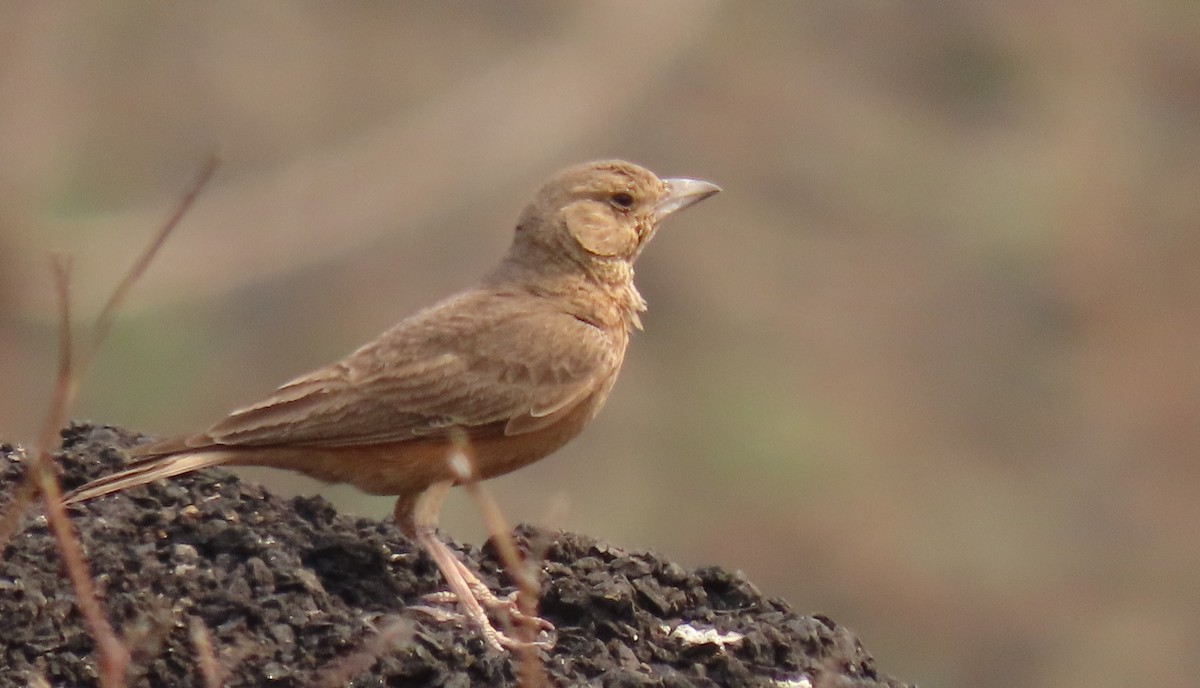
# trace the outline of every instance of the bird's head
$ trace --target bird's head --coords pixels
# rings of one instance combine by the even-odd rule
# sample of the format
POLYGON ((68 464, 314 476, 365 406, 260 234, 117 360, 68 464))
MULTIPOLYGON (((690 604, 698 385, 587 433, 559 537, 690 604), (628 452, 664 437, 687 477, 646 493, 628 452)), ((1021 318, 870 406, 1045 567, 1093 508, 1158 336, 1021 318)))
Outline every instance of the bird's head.
POLYGON ((611 160, 582 164, 562 171, 547 181, 521 215, 513 245, 513 254, 525 251, 541 254, 549 251, 587 269, 596 268, 602 270, 614 264, 631 265, 668 215, 694 204, 718 192, 720 188, 709 182, 683 178, 661 179, 647 169, 625 161, 611 160))

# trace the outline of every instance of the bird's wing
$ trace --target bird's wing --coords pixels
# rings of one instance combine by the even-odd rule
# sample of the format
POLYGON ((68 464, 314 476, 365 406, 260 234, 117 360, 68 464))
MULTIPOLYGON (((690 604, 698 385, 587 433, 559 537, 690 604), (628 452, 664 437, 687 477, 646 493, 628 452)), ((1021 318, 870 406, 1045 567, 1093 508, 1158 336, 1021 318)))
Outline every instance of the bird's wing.
POLYGON ((471 435, 494 433, 521 434, 548 426, 597 391, 603 392, 619 367, 624 349, 624 332, 614 335, 526 295, 468 293, 415 315, 341 361, 291 381, 257 404, 236 411, 193 442, 235 446, 285 444, 334 447, 399 441, 442 435, 457 427, 471 435))

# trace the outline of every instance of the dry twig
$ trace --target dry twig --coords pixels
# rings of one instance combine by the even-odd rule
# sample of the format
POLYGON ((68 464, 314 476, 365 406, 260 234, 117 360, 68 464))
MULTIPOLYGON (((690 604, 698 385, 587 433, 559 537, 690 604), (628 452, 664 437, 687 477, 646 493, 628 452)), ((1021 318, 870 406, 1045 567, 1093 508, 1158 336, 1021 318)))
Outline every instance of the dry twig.
MULTIPOLYGON (((503 566, 518 587, 517 604, 524 619, 537 619, 537 605, 540 594, 540 583, 537 573, 537 567, 530 564, 522 557, 513 538, 511 529, 496 501, 478 481, 469 439, 461 432, 454 436, 454 449, 448 459, 451 469, 456 473, 476 505, 492 539, 496 545, 503 566)), ((519 685, 523 688, 540 688, 549 685, 544 666, 537 652, 536 640, 539 629, 531 623, 516 623, 517 638, 524 642, 514 650, 518 660, 516 670, 519 685)), ((508 619, 501 619, 508 626, 508 619)))
POLYGON ((115 688, 123 684, 130 657, 129 650, 116 635, 97 594, 81 545, 67 516, 52 454, 60 445, 59 432, 74 401, 80 380, 111 326, 117 309, 130 288, 145 271, 153 258, 211 177, 220 162, 215 155, 208 161, 171 216, 113 293, 98 320, 91 344, 77 367, 73 360, 69 286, 71 261, 68 256, 54 255, 53 266, 58 307, 59 353, 53 397, 40 433, 33 463, 25 483, 11 501, 0 523, 0 546, 9 540, 20 517, 38 492, 42 495, 48 525, 59 547, 67 574, 76 595, 76 602, 96 645, 99 658, 99 678, 102 686, 115 688))

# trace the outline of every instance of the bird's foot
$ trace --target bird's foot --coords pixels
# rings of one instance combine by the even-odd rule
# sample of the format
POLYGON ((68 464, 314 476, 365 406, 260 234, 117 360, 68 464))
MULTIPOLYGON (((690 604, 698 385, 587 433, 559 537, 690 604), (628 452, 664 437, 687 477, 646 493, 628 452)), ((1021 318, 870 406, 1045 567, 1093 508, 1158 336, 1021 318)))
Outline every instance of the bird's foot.
POLYGON ((459 607, 460 612, 457 616, 445 610, 422 607, 417 608, 439 620, 459 620, 480 630, 485 639, 495 650, 502 651, 534 647, 548 649, 553 646, 553 625, 533 613, 521 610, 516 592, 503 598, 495 595, 448 546, 436 536, 436 516, 446 493, 453 485, 452 481, 443 481, 430 486, 413 501, 403 499, 397 500, 396 517, 401 524, 408 522, 417 541, 438 567, 449 586, 449 591, 425 596, 426 601, 433 603, 453 603, 459 607), (499 618, 504 630, 497 629, 489 616, 489 611, 499 618), (518 639, 503 631, 517 631, 518 639), (542 633, 546 633, 546 640, 541 638, 542 633))
POLYGON ((553 636, 555 629, 553 624, 537 615, 525 612, 519 607, 517 591, 500 598, 481 584, 477 587, 471 584, 471 600, 465 602, 453 591, 443 591, 424 595, 422 599, 434 606, 418 606, 409 608, 422 612, 441 623, 454 622, 477 627, 489 645, 498 650, 513 650, 531 647, 550 650, 554 645, 553 636), (525 629, 525 636, 531 629, 536 639, 514 637, 510 633, 514 629, 525 629), (488 612, 500 618, 503 627, 510 632, 497 628, 488 612), (458 612, 439 605, 458 605, 458 612))
MULTIPOLYGON (((530 613, 522 609, 519 603, 519 591, 514 591, 502 597, 496 595, 480 583, 478 587, 471 585, 471 593, 483 608, 488 612, 499 616, 507 621, 509 626, 520 626, 533 629, 539 633, 553 633, 556 629, 551 622, 535 614, 530 613)), ((447 605, 459 604, 458 596, 453 591, 441 591, 425 595, 421 598, 430 604, 447 605)))

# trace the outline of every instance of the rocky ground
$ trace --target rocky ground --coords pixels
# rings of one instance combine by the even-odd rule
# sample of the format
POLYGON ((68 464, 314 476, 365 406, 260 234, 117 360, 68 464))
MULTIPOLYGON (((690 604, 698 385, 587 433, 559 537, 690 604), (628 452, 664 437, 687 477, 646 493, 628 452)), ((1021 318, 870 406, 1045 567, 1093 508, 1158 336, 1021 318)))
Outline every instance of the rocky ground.
MULTIPOLYGON (((436 568, 392 523, 342 516, 321 498, 281 499, 222 470, 209 470, 72 507, 73 520, 110 617, 134 653, 129 685, 205 686, 194 634, 198 619, 210 634, 213 651, 228 686, 441 686, 520 685, 512 656, 492 651, 477 633, 414 610, 422 595, 445 588, 436 568)), ((797 614, 782 600, 765 598, 742 576, 714 566, 689 571, 650 552, 626 551, 586 536, 521 527, 516 533, 519 545, 543 552, 541 614, 557 627, 557 644, 538 655, 549 682, 557 686, 902 686, 879 672, 855 636, 828 618, 797 614)), ((42 677, 52 686, 94 686, 96 674, 92 640, 83 627, 54 542, 38 507, 31 507, 0 560, 0 684, 24 686, 42 677)), ((117 428, 79 425, 64 432, 61 481, 67 490, 117 468, 138 436, 117 428)), ((513 589, 492 547, 455 546, 495 591, 513 589)), ((27 468, 14 446, 0 446, 0 500, 5 506, 27 468)))

